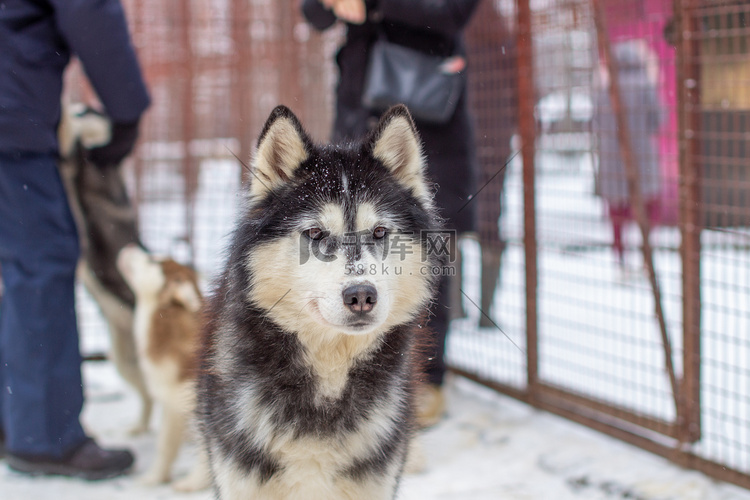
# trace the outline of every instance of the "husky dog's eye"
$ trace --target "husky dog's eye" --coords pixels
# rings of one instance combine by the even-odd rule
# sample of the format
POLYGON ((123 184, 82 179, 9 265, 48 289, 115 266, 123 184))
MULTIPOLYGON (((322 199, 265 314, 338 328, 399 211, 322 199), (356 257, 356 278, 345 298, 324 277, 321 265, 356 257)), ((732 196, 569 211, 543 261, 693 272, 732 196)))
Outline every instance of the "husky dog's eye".
POLYGON ((373 232, 373 238, 377 239, 381 239, 385 237, 387 231, 385 227, 380 226, 380 227, 375 228, 373 232))
POLYGON ((314 227, 309 229, 305 231, 304 232, 305 235, 312 240, 318 240, 322 239, 325 235, 325 232, 321 229, 317 227, 314 227))

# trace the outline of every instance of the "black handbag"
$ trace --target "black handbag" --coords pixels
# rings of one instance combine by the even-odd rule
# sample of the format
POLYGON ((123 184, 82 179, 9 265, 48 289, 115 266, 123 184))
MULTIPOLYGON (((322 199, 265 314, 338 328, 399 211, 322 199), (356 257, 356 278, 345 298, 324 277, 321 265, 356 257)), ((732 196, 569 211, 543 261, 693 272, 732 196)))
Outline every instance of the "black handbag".
POLYGON ((432 124, 445 124, 451 119, 454 113, 464 85, 464 72, 446 72, 446 58, 431 55, 400 45, 389 42, 382 34, 377 39, 371 48, 368 62, 362 101, 363 107, 381 113, 393 105, 401 103, 407 106, 415 120, 432 124))

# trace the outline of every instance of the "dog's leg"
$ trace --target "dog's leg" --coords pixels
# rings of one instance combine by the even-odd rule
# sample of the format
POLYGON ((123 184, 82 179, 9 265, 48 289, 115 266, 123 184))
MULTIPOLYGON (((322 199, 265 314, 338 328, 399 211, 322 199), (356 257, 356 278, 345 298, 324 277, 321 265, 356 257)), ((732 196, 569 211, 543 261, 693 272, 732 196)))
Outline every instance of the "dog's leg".
POLYGON ((110 352, 110 357, 118 372, 128 384, 136 390, 141 400, 141 414, 139 420, 130 431, 131 435, 141 434, 148 430, 153 405, 151 396, 148 392, 138 361, 133 333, 133 311, 114 296, 105 290, 85 261, 81 261, 78 270, 78 278, 96 301, 109 326, 111 347, 110 352))
POLYGON ((230 458, 221 456, 215 449, 211 449, 211 468, 214 475, 216 486, 216 498, 222 500, 240 500, 250 498, 275 498, 268 495, 263 496, 257 478, 257 474, 247 472, 237 465, 230 458))
POLYGON ((185 492, 199 491, 209 487, 211 483, 211 478, 208 459, 208 456, 202 442, 197 439, 196 461, 187 476, 184 477, 174 483, 173 487, 176 491, 185 492))
POLYGON ((423 447, 419 439, 421 435, 416 435, 410 440, 405 464, 404 471, 407 474, 418 474, 424 472, 427 467, 427 458, 423 447))
POLYGON ((166 405, 163 408, 162 420, 159 427, 156 455, 156 459, 149 472, 141 478, 141 483, 147 485, 154 485, 168 482, 170 478, 171 467, 175 460, 184 436, 186 421, 185 415, 177 408, 166 405))
MULTIPOLYGON (((141 410, 139 418, 129 430, 130 435, 137 435, 145 433, 149 427, 153 406, 153 400, 149 393, 137 360, 136 351, 132 336, 132 326, 116 325, 111 322, 110 326, 112 347, 110 353, 111 360, 120 374, 137 392, 141 401, 141 410)), ((130 325, 132 325, 132 312, 128 311, 130 315, 130 325)))

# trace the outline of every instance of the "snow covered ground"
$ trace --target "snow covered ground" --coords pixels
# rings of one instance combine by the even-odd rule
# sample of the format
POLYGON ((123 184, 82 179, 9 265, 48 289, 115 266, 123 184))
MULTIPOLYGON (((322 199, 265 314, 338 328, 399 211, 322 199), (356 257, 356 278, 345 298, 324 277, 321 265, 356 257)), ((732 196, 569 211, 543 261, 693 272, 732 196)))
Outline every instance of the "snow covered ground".
MULTIPOLYGON (((750 492, 729 485, 717 483, 696 472, 683 470, 658 457, 554 416, 530 408, 456 376, 447 383, 448 413, 443 421, 419 436, 426 460, 424 471, 404 476, 397 499, 403 500, 750 500, 750 492)), ((137 477, 153 460, 155 441, 154 432, 130 438, 125 430, 137 419, 138 405, 134 393, 126 387, 108 362, 85 364, 87 399, 83 419, 88 430, 106 445, 131 447, 137 454, 136 467, 130 476, 96 483, 60 478, 29 478, 12 472, 0 462, 0 498, 4 500, 210 500, 214 496, 208 491, 191 494, 174 493, 169 486, 150 488, 137 484, 137 477)), ((182 449, 177 466, 177 474, 185 473, 191 462, 193 447, 182 449)))

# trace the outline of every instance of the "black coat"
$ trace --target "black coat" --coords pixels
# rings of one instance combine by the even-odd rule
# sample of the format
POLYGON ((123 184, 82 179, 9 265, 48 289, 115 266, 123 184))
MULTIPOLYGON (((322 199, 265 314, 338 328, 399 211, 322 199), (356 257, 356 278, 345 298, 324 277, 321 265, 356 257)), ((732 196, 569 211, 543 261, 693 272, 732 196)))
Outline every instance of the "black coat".
POLYGON ((1 0, 0 11, 0 152, 24 151, 29 152, 56 153, 58 149, 56 131, 61 112, 62 74, 73 52, 78 56, 109 117, 115 122, 130 123, 138 120, 150 101, 130 39, 122 6, 118 0, 1 0))
MULTIPOLYGON (((466 55, 462 34, 479 0, 368 0, 368 20, 362 25, 347 24, 346 40, 336 56, 340 77, 337 89, 337 107, 332 136, 334 141, 348 140, 360 137, 376 123, 378 117, 361 105, 361 100, 369 51, 378 34, 378 25, 371 19, 382 19, 382 28, 389 41, 429 53, 443 56, 466 55)), ((416 122, 423 141, 431 179, 437 183, 436 202, 449 226, 461 232, 476 230, 476 206, 470 200, 477 190, 477 167, 472 120, 468 109, 465 89, 452 119, 445 125, 433 125, 416 122)), ((336 17, 317 0, 304 0, 302 6, 303 14, 317 30, 329 29, 336 21, 336 17)))

